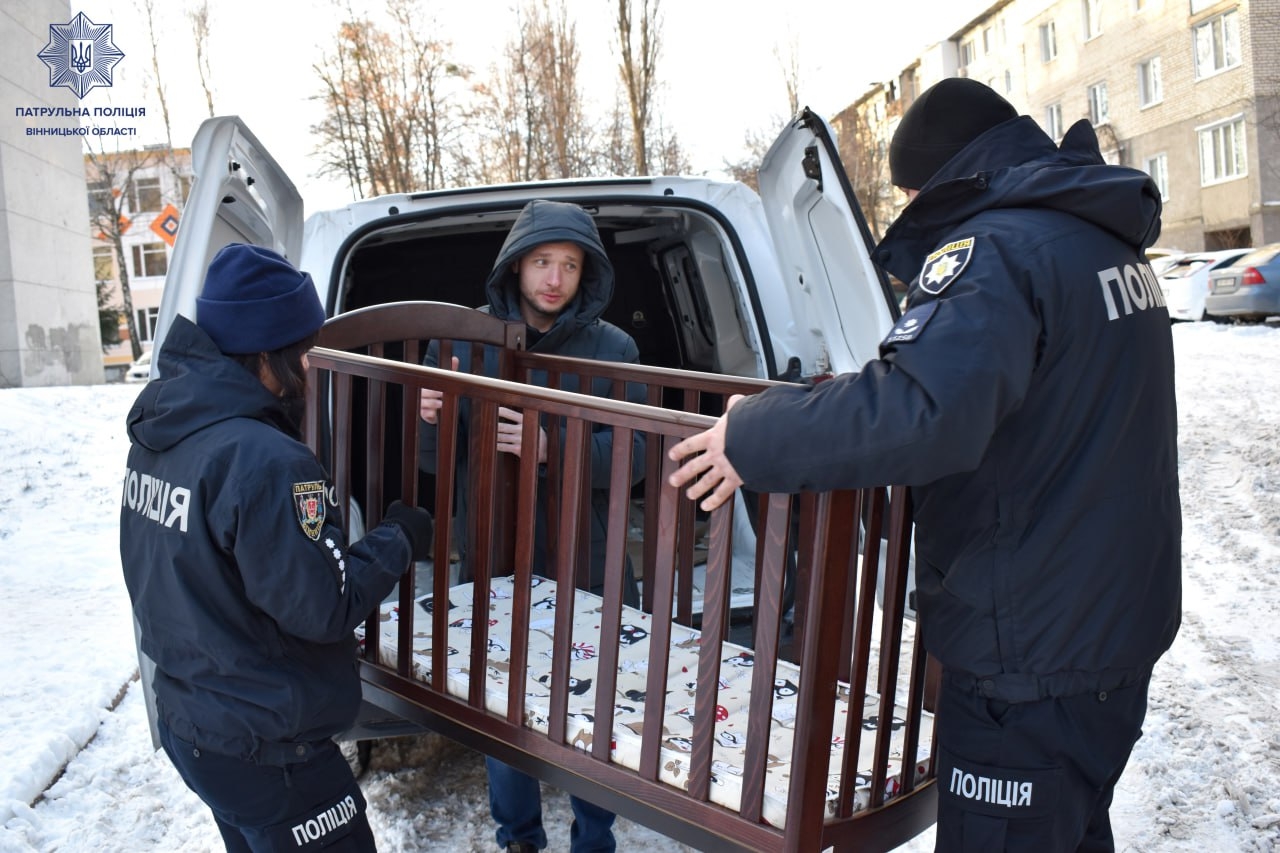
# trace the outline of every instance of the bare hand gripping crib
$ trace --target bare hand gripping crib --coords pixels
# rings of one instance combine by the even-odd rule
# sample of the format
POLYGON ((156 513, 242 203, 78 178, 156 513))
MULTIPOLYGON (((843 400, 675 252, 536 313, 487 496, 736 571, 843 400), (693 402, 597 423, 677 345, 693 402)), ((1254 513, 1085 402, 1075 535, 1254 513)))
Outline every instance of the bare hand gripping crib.
MULTIPOLYGON (((730 644, 730 564, 735 543, 732 502, 701 520, 694 504, 666 484, 669 446, 707 427, 733 393, 753 393, 771 384, 760 380, 530 354, 521 350, 523 328, 472 310, 438 303, 391 303, 344 314, 327 323, 312 358, 307 437, 330 467, 341 507, 355 498, 371 524, 394 497, 436 507, 435 567, 449 565, 459 401, 470 400, 468 549, 473 575, 451 588, 447 571, 435 571, 424 595, 407 576, 396 601, 366 622, 361 670, 367 700, 703 850, 888 850, 928 827, 935 817, 930 689, 935 675, 904 616, 910 515, 906 488, 750 497, 755 532, 753 605, 747 640, 730 644), (610 572, 600 598, 575 589, 587 534, 584 512, 593 481, 609 484, 608 566, 621 566, 630 548, 643 589, 641 609, 623 607, 620 572, 610 572), (542 472, 532 457, 517 459, 493 451, 498 406, 517 407, 561 426, 542 472), (446 365, 452 339, 502 347, 502 380, 418 366, 428 339, 440 339, 446 365), (422 386, 444 391, 435 482, 423 489, 417 467, 417 395, 422 386), (534 506, 538 488, 548 495, 550 578, 532 573, 534 506), (615 430, 611 470, 592 472, 588 445, 594 424, 615 430), (635 430, 646 438, 644 484, 633 489, 628 448, 635 430), (558 390, 570 376, 610 388, 611 400, 558 390), (621 402, 627 381, 645 385, 649 406, 621 402), (522 383, 534 369, 547 372, 549 389, 522 383)), ((525 445, 531 446, 539 419, 525 417, 525 445)))

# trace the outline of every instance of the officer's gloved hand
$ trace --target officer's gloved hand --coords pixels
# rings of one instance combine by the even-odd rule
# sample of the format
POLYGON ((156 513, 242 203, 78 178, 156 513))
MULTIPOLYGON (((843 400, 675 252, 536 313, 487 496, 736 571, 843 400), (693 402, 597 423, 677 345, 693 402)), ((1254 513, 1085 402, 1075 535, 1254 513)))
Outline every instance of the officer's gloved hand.
POLYGON ((430 557, 434 531, 434 523, 431 514, 423 508, 408 505, 397 499, 389 505, 384 516, 384 521, 399 525, 412 545, 412 555, 415 560, 423 560, 430 557))

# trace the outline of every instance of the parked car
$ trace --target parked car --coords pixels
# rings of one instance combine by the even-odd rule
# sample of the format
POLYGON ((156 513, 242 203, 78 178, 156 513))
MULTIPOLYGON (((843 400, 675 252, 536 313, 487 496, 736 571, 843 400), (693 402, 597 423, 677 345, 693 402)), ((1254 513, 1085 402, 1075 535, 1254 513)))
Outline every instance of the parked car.
POLYGON ((1184 254, 1181 250, 1175 248, 1157 247, 1151 247, 1146 250, 1146 257, 1154 273, 1159 277, 1175 261, 1184 254))
POLYGON ((148 381, 150 377, 151 363, 151 357, 152 353, 149 351, 143 353, 138 359, 133 362, 126 372, 125 377, 125 382, 130 383, 144 383, 148 381))
POLYGON ((1205 319, 1205 302, 1210 274, 1215 270, 1227 267, 1249 252, 1248 248, 1184 254, 1176 257, 1158 276, 1170 317, 1175 320, 1194 321, 1205 319))
POLYGON ((1242 319, 1261 319, 1280 314, 1280 243, 1273 243, 1253 250, 1238 259, 1234 265, 1210 273, 1205 309, 1211 317, 1242 319))

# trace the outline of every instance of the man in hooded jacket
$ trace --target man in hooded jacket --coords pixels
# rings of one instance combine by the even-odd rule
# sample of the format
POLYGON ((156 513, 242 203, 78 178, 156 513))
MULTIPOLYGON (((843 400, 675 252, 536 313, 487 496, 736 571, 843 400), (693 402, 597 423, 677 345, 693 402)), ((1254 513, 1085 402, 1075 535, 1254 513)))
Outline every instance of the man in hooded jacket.
MULTIPOLYGON (((484 288, 489 303, 481 309, 505 320, 522 321, 527 325, 526 349, 533 352, 626 363, 638 362, 638 347, 629 334, 601 318, 613 295, 614 272, 593 219, 579 205, 535 199, 521 210, 498 254, 484 288)), ((538 780, 489 757, 490 802, 500 848, 516 851, 538 850, 546 847, 538 780)), ((591 437, 590 576, 588 591, 602 594, 606 570, 605 554, 613 433, 609 427, 594 425, 591 437)), ((570 797, 575 819, 571 829, 571 849, 577 853, 614 851, 613 814, 577 797, 570 797)), ((442 402, 441 392, 424 388, 419 408, 422 417, 419 464, 424 471, 436 472, 437 421, 442 402)), ((540 482, 536 516, 533 567, 536 574, 547 574, 551 557, 547 552, 546 484, 540 482)), ((522 455, 523 413, 501 407, 497 450, 522 455)), ((473 347, 467 341, 455 341, 451 369, 472 372, 473 347)), ((632 443, 632 485, 643 475, 644 437, 635 432, 632 443)), ((624 560, 624 604, 638 606, 638 589, 629 560, 624 560)), ((484 375, 498 375, 498 350, 486 346, 481 354, 484 375)), ((459 447, 465 447, 470 408, 465 401, 459 408, 459 447)), ((595 380, 587 392, 600 397, 611 397, 609 380, 595 380)), ((459 489, 457 527, 465 531, 466 493, 459 489)), ((545 464, 548 430, 544 424, 539 430, 538 461, 545 464)), ((644 402, 644 388, 628 383, 626 394, 629 402, 644 402)), ((433 340, 424 361, 429 366, 439 365, 439 345, 433 340)), ((576 376, 565 376, 564 390, 579 391, 576 376)), ((539 370, 531 380, 545 387, 547 376, 539 370)), ((465 459, 460 461, 457 483, 465 483, 465 459)))
POLYGON ((783 492, 900 484, 910 485, 914 506, 918 611, 925 647, 944 667, 936 724, 939 851, 1114 850, 1108 814, 1113 790, 1140 731, 1153 664, 1172 642, 1180 621, 1180 519, 1172 340, 1161 291, 1142 253, 1159 235, 1160 198, 1146 174, 1104 163, 1088 122, 1073 125, 1058 145, 986 85, 954 77, 925 90, 903 116, 889 151, 892 178, 911 200, 874 252, 876 263, 910 284, 907 310, 862 371, 809 387, 779 387, 736 402, 713 428, 672 448, 673 459, 688 459, 671 479, 708 510, 724 502, 738 486, 783 492))

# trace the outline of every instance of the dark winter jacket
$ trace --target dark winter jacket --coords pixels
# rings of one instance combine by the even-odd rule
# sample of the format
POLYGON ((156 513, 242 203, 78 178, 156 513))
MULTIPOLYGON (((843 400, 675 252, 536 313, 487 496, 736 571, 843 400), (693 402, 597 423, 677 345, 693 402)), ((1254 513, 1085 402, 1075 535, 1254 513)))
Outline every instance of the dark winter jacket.
POLYGON ((895 222, 876 251, 876 261, 910 285, 908 309, 863 371, 808 388, 773 389, 740 403, 728 416, 727 455, 748 486, 763 490, 823 489, 901 483, 913 486, 920 623, 927 648, 953 673, 968 674, 982 694, 1016 701, 1099 690, 1131 682, 1171 644, 1180 620, 1180 522, 1172 339, 1160 289, 1142 254, 1158 235, 1160 204, 1155 186, 1143 172, 1104 164, 1087 122, 1070 129, 1059 148, 1026 116, 993 127, 948 162, 895 222))
MULTIPOLYGON (((550 329, 540 335, 530 328, 528 351, 614 362, 637 363, 639 355, 635 341, 621 329, 600 318, 613 296, 614 273, 593 219, 577 205, 536 200, 527 205, 513 225, 486 280, 487 305, 480 309, 508 321, 520 321, 519 280, 512 264, 537 246, 552 242, 572 242, 582 247, 587 255, 576 296, 557 317, 550 329)), ((605 553, 613 429, 595 424, 591 435, 591 591, 602 592, 605 574, 605 553)), ((539 500, 536 516, 534 570, 543 574, 554 568, 547 564, 545 500, 539 500)), ((421 421, 420 468, 433 474, 436 469, 437 427, 421 421)), ((633 437, 631 478, 634 485, 643 477, 644 438, 637 432, 633 437)), ((471 372, 471 345, 460 340, 452 345, 461 371, 471 372)), ((497 348, 484 346, 484 375, 497 376, 499 369, 497 348)), ((470 408, 465 402, 459 408, 459 448, 465 447, 470 408)), ((597 378, 586 392, 601 397, 611 397, 611 382, 597 378)), ((629 402, 645 402, 644 386, 629 382, 626 393, 629 402)), ((466 492, 459 486, 458 530, 465 530, 466 492)), ((433 367, 439 364, 439 345, 433 340, 423 363, 433 367)), ((576 376, 563 376, 562 390, 582 392, 576 376)), ((626 590, 629 603, 637 602, 628 562, 626 590)), ((536 371, 531 378, 534 384, 547 387, 546 372, 536 371)), ((466 466, 462 459, 457 478, 459 484, 465 483, 466 466)), ((564 437, 563 428, 549 431, 547 435, 564 437)), ((540 496, 545 496, 546 483, 540 483, 540 496)))
POLYGON ((307 446, 296 439, 281 404, 248 370, 221 354, 200 327, 179 316, 158 354, 161 376, 147 385, 126 417, 131 446, 122 501, 120 542, 123 571, 141 634, 141 648, 156 664, 154 687, 159 716, 175 734, 213 752, 250 758, 266 743, 317 741, 347 729, 355 719, 360 700, 353 631, 390 591, 410 561, 411 545, 399 526, 385 523, 351 546, 346 543, 325 471, 307 446))

